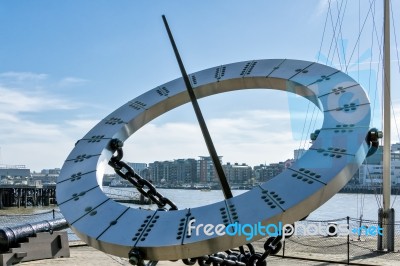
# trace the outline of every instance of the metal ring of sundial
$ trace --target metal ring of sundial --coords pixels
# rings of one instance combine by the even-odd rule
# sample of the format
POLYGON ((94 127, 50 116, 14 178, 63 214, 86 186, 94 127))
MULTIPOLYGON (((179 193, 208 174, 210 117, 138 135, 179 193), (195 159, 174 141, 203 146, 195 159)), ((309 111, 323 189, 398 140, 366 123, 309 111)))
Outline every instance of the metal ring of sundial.
MULTIPOLYGON (((124 141, 148 122, 174 108, 190 101, 182 77, 155 88, 128 102, 102 120, 79 141, 64 163, 57 184, 57 201, 61 211, 75 233, 89 245, 107 253, 127 258, 129 250, 135 247, 143 253, 144 259, 159 260, 171 260, 195 257, 240 246, 248 242, 245 236, 207 236, 201 229, 199 235, 187 233, 187 225, 192 219, 196 220, 195 224, 228 224, 238 222, 242 224, 255 224, 260 222, 264 225, 281 222, 285 224, 290 224, 304 217, 324 203, 342 188, 359 168, 367 153, 368 147, 364 140, 369 130, 370 118, 370 106, 368 98, 361 86, 350 77, 342 72, 327 66, 312 62, 281 59, 272 59, 241 62, 211 68, 188 75, 198 98, 235 90, 259 88, 287 91, 303 96, 319 107, 324 115, 323 125, 317 139, 303 156, 281 174, 269 181, 241 195, 205 206, 174 211, 153 211, 130 208, 114 201, 106 196, 101 189, 104 169, 113 154, 108 146, 111 139, 116 138, 124 141)), ((263 237, 258 234, 252 241, 263 237)))

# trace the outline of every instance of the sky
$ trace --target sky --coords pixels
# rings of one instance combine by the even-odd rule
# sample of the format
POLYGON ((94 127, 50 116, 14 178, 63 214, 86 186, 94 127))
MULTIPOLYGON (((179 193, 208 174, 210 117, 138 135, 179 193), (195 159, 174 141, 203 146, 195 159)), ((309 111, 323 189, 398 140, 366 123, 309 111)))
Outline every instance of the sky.
MULTIPOLYGON (((381 129, 380 106, 381 89, 380 82, 381 69, 379 44, 381 44, 382 16, 381 1, 306 0, 297 2, 287 0, 279 1, 194 1, 82 1, 22 0, 0 2, 0 164, 24 165, 35 171, 52 168, 60 168, 76 142, 102 119, 119 107, 143 93, 181 76, 160 15, 166 15, 188 74, 223 64, 256 59, 285 58, 320 62, 343 70, 361 83, 368 92, 372 103, 374 119, 371 125, 381 129), (343 18, 336 24, 337 17, 343 18)), ((309 147, 309 134, 321 125, 321 114, 304 99, 286 93, 267 90, 252 90, 227 93, 198 100, 218 153, 225 163, 246 163, 252 166, 264 163, 273 163, 293 158, 293 149, 309 147)), ((192 107, 188 103, 155 119, 131 136, 125 144, 125 160, 132 162, 148 162, 186 158, 197 158, 208 154, 192 107)), ((398 44, 392 37, 392 87, 399 86, 398 44)), ((392 99, 394 115, 400 116, 400 90, 393 88, 392 99)), ((400 1, 393 1, 394 20, 399 26, 400 16, 400 1)), ((399 142, 398 130, 392 122, 392 142, 399 142)), ((399 27, 392 31, 400 37, 399 27)))

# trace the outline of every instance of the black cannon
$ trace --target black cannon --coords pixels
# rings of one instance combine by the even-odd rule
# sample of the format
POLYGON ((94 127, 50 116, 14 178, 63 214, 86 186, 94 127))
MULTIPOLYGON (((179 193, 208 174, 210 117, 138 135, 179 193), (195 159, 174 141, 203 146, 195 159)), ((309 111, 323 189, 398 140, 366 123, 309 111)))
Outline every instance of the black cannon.
POLYGON ((28 237, 34 236, 40 232, 49 232, 56 231, 68 228, 68 223, 64 218, 62 218, 51 220, 46 220, 39 222, 32 223, 28 223, 12 227, 5 227, 0 229, 0 253, 8 250, 19 245, 17 244, 26 241, 28 237))

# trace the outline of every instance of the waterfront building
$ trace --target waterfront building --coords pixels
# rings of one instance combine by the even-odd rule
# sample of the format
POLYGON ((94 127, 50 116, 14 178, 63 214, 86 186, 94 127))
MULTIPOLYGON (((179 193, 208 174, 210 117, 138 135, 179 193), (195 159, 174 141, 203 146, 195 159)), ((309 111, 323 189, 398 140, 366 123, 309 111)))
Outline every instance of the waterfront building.
POLYGON ((45 169, 41 170, 41 174, 50 175, 59 175, 61 171, 61 169, 59 168, 54 168, 52 169, 45 169))
POLYGON ((131 162, 127 162, 128 166, 130 166, 136 173, 140 174, 143 170, 147 169, 147 163, 139 163, 131 162))
POLYGON ((191 184, 196 183, 198 182, 197 177, 197 160, 193 159, 176 159, 178 160, 174 160, 174 167, 176 179, 176 183, 179 184, 191 184))
POLYGON ((147 163, 141 163, 131 162, 127 162, 128 166, 129 166, 140 176, 145 179, 149 180, 150 179, 151 181, 150 174, 149 168, 147 163))
POLYGON ((157 184, 165 183, 169 183, 170 180, 171 166, 172 161, 156 161, 154 162, 149 164, 150 178, 157 184))
POLYGON ((400 154, 400 143, 396 143, 391 145, 391 149, 392 153, 395 153, 400 154))
MULTIPOLYGON (((148 170, 143 170, 142 173, 147 171, 148 179, 152 180, 156 184, 161 184, 176 185, 189 184, 193 183, 198 182, 197 173, 197 161, 194 159, 176 159, 172 161, 156 161, 149 164, 148 170)), ((144 174, 142 177, 146 178, 144 174)))
POLYGON ((24 165, 5 165, 1 164, 0 167, 0 185, 28 185, 28 182, 31 175, 30 173, 30 169, 26 168, 26 166, 24 165))
POLYGON ((298 160, 299 159, 305 154, 307 150, 302 148, 298 149, 295 149, 294 152, 294 160, 298 160))
MULTIPOLYGON (((359 172, 359 181, 361 185, 381 186, 383 181, 382 178, 382 174, 383 168, 381 164, 363 164, 359 169, 358 174, 359 172)), ((400 160, 395 160, 391 162, 391 182, 393 186, 400 185, 400 160)))
POLYGON ((255 178, 258 182, 266 182, 264 181, 269 180, 268 177, 268 171, 266 169, 267 165, 263 164, 261 164, 257 166, 254 166, 253 170, 255 178))
MULTIPOLYGON (((201 183, 210 183, 217 182, 218 179, 217 174, 214 167, 214 164, 211 157, 209 156, 199 156, 200 158, 197 165, 197 171, 198 181, 201 183)), ((219 156, 219 159, 222 163, 222 156, 219 156)))
MULTIPOLYGON (((358 179, 358 184, 366 186, 381 186, 383 181, 382 176, 383 167, 382 165, 383 147, 379 145, 377 152, 371 156, 366 159, 359 169, 359 170, 353 178, 354 179, 358 179)), ((393 186, 400 185, 400 143, 396 143, 391 146, 391 182, 393 186)))
POLYGON ((230 184, 246 184, 251 180, 253 172, 251 167, 244 163, 240 164, 236 163, 232 164, 228 162, 228 163, 222 166, 227 179, 230 184))
POLYGON ((113 180, 117 180, 117 178, 121 178, 116 174, 115 173, 111 174, 104 174, 102 182, 103 187, 104 186, 110 186, 113 181, 113 180))
POLYGON ((265 182, 271 179, 279 174, 283 172, 283 171, 286 167, 286 162, 281 162, 277 163, 273 163, 268 165, 264 164, 259 165, 254 167, 254 173, 255 177, 258 182, 265 182))
POLYGON ((43 169, 39 172, 41 173, 33 172, 31 174, 31 180, 34 181, 39 181, 46 185, 50 184, 54 185, 55 183, 56 185, 57 179, 61 171, 61 169, 59 168, 55 168, 51 169, 43 169))
POLYGON ((10 178, 19 177, 29 177, 30 175, 30 170, 28 167, 27 169, 25 165, 8 165, 0 164, 0 178, 2 179, 10 177, 10 178))
POLYGON ((151 178, 150 173, 150 169, 148 167, 144 169, 139 172, 139 175, 143 178, 147 180, 150 180, 152 183, 153 181, 151 178))

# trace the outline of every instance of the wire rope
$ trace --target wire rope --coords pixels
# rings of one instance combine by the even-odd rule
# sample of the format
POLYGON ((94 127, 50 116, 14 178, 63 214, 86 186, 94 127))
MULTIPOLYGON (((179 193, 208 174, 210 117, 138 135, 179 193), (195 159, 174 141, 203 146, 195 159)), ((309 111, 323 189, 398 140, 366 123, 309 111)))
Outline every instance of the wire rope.
MULTIPOLYGON (((333 34, 331 44, 332 45, 333 41, 335 44, 333 49, 332 58, 331 62, 333 62, 334 57, 336 52, 338 53, 338 58, 339 62, 340 70, 342 70, 342 65, 338 48, 337 41, 337 35, 336 37, 337 31, 337 27, 339 23, 340 19, 340 14, 343 2, 342 0, 340 7, 340 10, 338 7, 338 12, 336 22, 335 24, 333 20, 332 10, 330 9, 329 8, 331 25, 333 29, 333 34)), ((329 58, 330 54, 328 57, 329 58)))
MULTIPOLYGON (((324 39, 325 35, 326 29, 328 18, 328 12, 327 12, 325 20, 323 32, 322 36, 319 50, 318 55, 317 62, 320 62, 320 57, 322 49, 324 39)), ((330 0, 328 2, 330 7, 330 0)))
MULTIPOLYGON (((339 31, 341 43, 342 53, 343 58, 345 67, 347 65, 346 60, 346 55, 344 46, 343 41, 342 26, 346 11, 348 1, 346 0, 343 12, 342 17, 339 21, 339 31)), ((339 52, 338 53, 338 57, 340 57, 339 52)), ((337 4, 338 6, 338 3, 337 4)))
MULTIPOLYGON (((394 18, 393 11, 392 3, 390 1, 391 8, 391 12, 392 24, 393 28, 395 45, 397 61, 398 71, 399 75, 400 73, 400 64, 399 55, 397 38, 396 29, 394 18)), ((392 102, 391 105, 394 121, 398 139, 399 143, 400 141, 400 137, 399 130, 397 122, 396 115, 393 104, 392 102)), ((393 199, 391 208, 393 208, 394 204, 395 203, 397 199, 398 193, 396 193, 394 199, 393 199)))
MULTIPOLYGON (((304 142, 306 141, 306 137, 304 135, 304 131, 306 126, 308 114, 309 112, 310 102, 308 102, 306 114, 306 116, 304 120, 302 132, 300 140, 299 149, 300 150, 302 145, 303 139, 304 137, 304 142)), ((295 160, 299 159, 300 158, 295 158, 295 160)), ((299 152, 298 155, 299 157, 299 152)))
MULTIPOLYGON (((370 13, 371 13, 372 5, 371 3, 367 14, 365 19, 364 20, 363 25, 360 32, 359 33, 358 38, 357 36, 357 40, 350 57, 348 62, 351 62, 351 60, 354 54, 355 50, 357 46, 357 44, 360 40, 360 37, 363 30, 365 26, 365 24, 370 13)), ((347 72, 349 64, 348 66, 347 64, 345 71, 346 72, 347 72)), ((376 0, 372 1, 375 2, 375 1, 376 0)))
MULTIPOLYGON (((369 166, 367 158, 365 160, 365 166, 367 174, 367 176, 370 180, 370 184, 372 188, 374 186, 372 186, 373 184, 373 180, 371 176, 370 169, 369 171, 369 166)), ((377 202, 378 207, 381 208, 382 208, 381 200, 379 199, 379 195, 377 193, 376 188, 375 191, 374 195, 377 202)))

